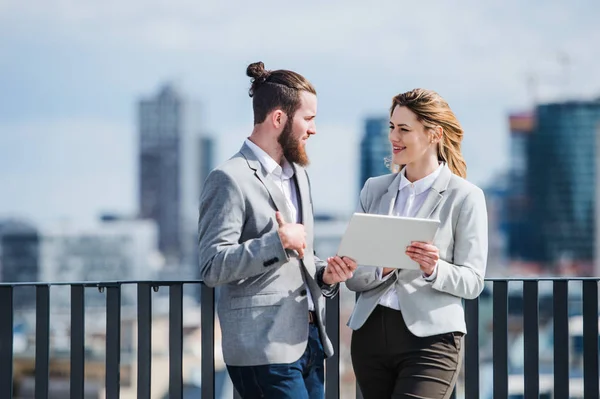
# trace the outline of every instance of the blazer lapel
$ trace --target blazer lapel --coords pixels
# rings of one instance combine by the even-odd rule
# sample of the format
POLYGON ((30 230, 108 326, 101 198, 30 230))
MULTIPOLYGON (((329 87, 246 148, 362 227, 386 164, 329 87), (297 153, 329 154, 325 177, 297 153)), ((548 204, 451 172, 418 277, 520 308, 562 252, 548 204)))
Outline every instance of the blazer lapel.
POLYGON ((429 190, 427 196, 425 200, 415 217, 420 218, 429 218, 433 212, 439 204, 442 198, 442 193, 446 190, 451 178, 452 173, 448 167, 444 165, 438 177, 435 181, 432 186, 429 190))
MULTIPOLYGON (((399 172, 392 182, 387 191, 382 197, 379 207, 378 213, 384 215, 391 215, 393 211, 395 203, 398 193, 399 186, 401 179, 399 172)), ((371 210, 367 210, 368 213, 371 210)))
MULTIPOLYGON (((299 212, 301 212, 301 223, 304 225, 306 232, 308 238, 313 237, 314 231, 313 233, 314 226, 312 210, 312 202, 310 190, 310 185, 305 170, 300 166, 292 163, 294 170, 294 174, 297 184, 299 204, 299 212)), ((307 247, 305 251, 305 256, 302 262, 308 272, 308 276, 313 276, 316 271, 316 265, 312 256, 313 246, 312 242, 307 239, 307 247)))
POLYGON ((294 174, 298 187, 299 207, 300 207, 299 211, 301 212, 301 223, 305 225, 308 223, 312 224, 313 217, 312 212, 312 202, 309 183, 305 172, 303 168, 293 163, 294 174))
POLYGON ((246 159, 250 168, 254 171, 256 176, 262 183, 265 187, 277 210, 282 213, 285 221, 289 223, 294 223, 297 221, 292 220, 292 216, 287 204, 284 194, 282 191, 273 181, 268 175, 266 171, 251 149, 244 143, 240 152, 246 159))

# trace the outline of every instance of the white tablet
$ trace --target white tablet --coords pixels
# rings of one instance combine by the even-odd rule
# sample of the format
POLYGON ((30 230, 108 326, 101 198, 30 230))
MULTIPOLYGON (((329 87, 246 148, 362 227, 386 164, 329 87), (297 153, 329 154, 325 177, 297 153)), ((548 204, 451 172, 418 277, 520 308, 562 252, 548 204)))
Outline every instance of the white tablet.
POLYGON ((359 265, 405 269, 419 269, 419 265, 407 256, 405 252, 411 241, 432 242, 439 226, 440 222, 437 220, 358 213, 354 213, 342 238, 337 255, 350 257, 356 261, 359 265))

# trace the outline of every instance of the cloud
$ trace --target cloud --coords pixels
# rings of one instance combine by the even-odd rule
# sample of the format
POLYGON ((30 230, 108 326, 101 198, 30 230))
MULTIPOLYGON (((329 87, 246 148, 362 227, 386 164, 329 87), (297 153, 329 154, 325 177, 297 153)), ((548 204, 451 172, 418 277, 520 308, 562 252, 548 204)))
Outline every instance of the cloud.
POLYGON ((403 60, 412 53, 431 59, 454 55, 461 50, 474 54, 528 51, 549 40, 569 41, 581 31, 595 26, 584 19, 586 12, 563 2, 551 1, 528 8, 518 1, 463 2, 460 7, 443 1, 434 1, 424 4, 389 1, 378 2, 377 7, 359 0, 340 2, 306 2, 301 5, 292 5, 271 1, 242 2, 235 5, 214 1, 149 1, 132 0, 128 2, 108 1, 100 3, 69 0, 49 0, 30 8, 16 1, 4 11, 4 21, 9 27, 27 26, 31 32, 48 31, 78 41, 98 45, 109 42, 127 46, 145 47, 154 51, 203 52, 228 59, 260 53, 274 53, 281 57, 305 58, 314 55, 336 56, 362 63, 377 64, 370 56, 378 55, 383 64, 392 64, 384 61, 403 60), (556 30, 552 28, 570 25, 573 17, 578 17, 582 23, 577 29, 556 30))
MULTIPOLYGON (((402 82, 419 81, 444 88, 449 92, 468 92, 479 91, 504 100, 526 95, 526 81, 529 74, 543 72, 545 62, 561 51, 573 52, 573 68, 592 76, 600 51, 597 47, 598 29, 584 8, 578 8, 564 2, 552 1, 528 7, 517 1, 465 2, 459 7, 451 3, 436 1, 425 4, 383 1, 376 7, 361 1, 321 3, 309 2, 301 6, 285 5, 273 1, 245 2, 235 5, 213 1, 198 2, 186 1, 130 1, 125 4, 114 1, 95 3, 64 0, 50 0, 35 7, 26 7, 15 2, 4 11, 5 35, 19 34, 34 41, 49 42, 72 42, 72 48, 85 53, 85 47, 103 51, 101 64, 117 62, 115 74, 122 68, 129 70, 110 55, 125 53, 131 69, 155 71, 165 64, 194 81, 237 72, 243 80, 242 64, 259 59, 268 59, 269 65, 318 71, 343 78, 354 77, 353 82, 363 91, 365 83, 382 86, 383 81, 395 86, 402 82)), ((592 79, 586 86, 600 89, 600 77, 592 79)), ((544 86, 553 84, 545 78, 544 86)))

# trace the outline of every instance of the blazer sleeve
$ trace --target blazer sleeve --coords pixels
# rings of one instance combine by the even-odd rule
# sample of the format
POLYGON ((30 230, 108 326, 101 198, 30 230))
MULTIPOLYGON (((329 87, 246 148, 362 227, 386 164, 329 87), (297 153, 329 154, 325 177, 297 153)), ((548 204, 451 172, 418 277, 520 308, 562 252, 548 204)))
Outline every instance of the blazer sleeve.
MULTIPOLYGON (((201 278, 206 285, 212 287, 259 275, 280 267, 289 260, 276 229, 259 237, 240 242, 246 216, 245 200, 242 191, 234 179, 222 170, 215 170, 209 174, 204 186, 200 201, 199 211, 198 232, 199 265, 201 278)), ((277 222, 273 213, 273 223, 277 222)))
MULTIPOLYGON (((355 292, 361 292, 373 289, 384 283, 387 279, 378 278, 382 273, 383 268, 375 268, 376 267, 358 265, 352 277, 345 282, 348 289, 355 292), (377 273, 379 269, 379 276, 377 273)), ((367 213, 369 200, 369 184, 372 179, 368 179, 361 191, 359 203, 356 212, 361 213, 367 213)), ((397 270, 392 273, 397 275, 397 270)))
POLYGON ((332 298, 339 293, 339 283, 334 284, 332 285, 328 285, 323 282, 323 275, 328 262, 322 260, 315 255, 314 259, 316 267, 316 275, 315 280, 319 286, 321 290, 323 296, 327 298, 332 298))
POLYGON ((436 280, 431 284, 433 289, 467 299, 473 299, 479 296, 484 287, 484 279, 486 267, 488 248, 488 233, 486 204, 484 194, 481 189, 475 189, 466 196, 461 205, 454 234, 454 263, 450 263, 443 260, 438 260, 436 280))

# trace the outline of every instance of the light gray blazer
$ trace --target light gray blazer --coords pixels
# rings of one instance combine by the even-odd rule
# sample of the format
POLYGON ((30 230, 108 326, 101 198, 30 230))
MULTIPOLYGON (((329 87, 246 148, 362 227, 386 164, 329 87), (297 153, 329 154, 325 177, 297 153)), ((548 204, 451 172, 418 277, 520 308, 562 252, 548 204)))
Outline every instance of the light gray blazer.
MULTIPOLYGON (((388 288, 393 285, 398 297, 400 309, 409 331, 418 336, 428 336, 451 332, 466 332, 462 299, 474 299, 483 291, 488 245, 487 211, 483 191, 474 185, 455 175, 445 165, 429 191, 425 201, 415 217, 441 220, 434 242, 441 252, 437 268, 437 277, 434 282, 426 282, 420 270, 395 270, 391 278, 384 281, 377 279, 375 267, 359 266, 353 277, 346 282, 348 289, 360 293, 348 324, 355 331, 363 325, 388 288)), ((360 194, 360 202, 357 212, 389 215, 393 209, 400 182, 400 174, 389 174, 367 180, 360 194)))
POLYGON ((299 197, 299 211, 307 234, 304 260, 299 260, 296 251, 284 250, 277 231, 276 210, 280 211, 287 222, 293 223, 283 192, 271 180, 251 149, 244 144, 237 154, 209 174, 202 192, 199 210, 199 263, 201 278, 207 286, 217 287, 217 310, 222 331, 222 345, 225 363, 234 366, 246 366, 293 362, 299 359, 305 350, 308 337, 308 304, 305 280, 314 300, 318 326, 326 356, 333 355, 333 348, 324 330, 325 296, 334 296, 340 285, 329 288, 321 283, 321 277, 326 263, 313 255, 313 212, 308 175, 302 167, 294 165, 299 197))

